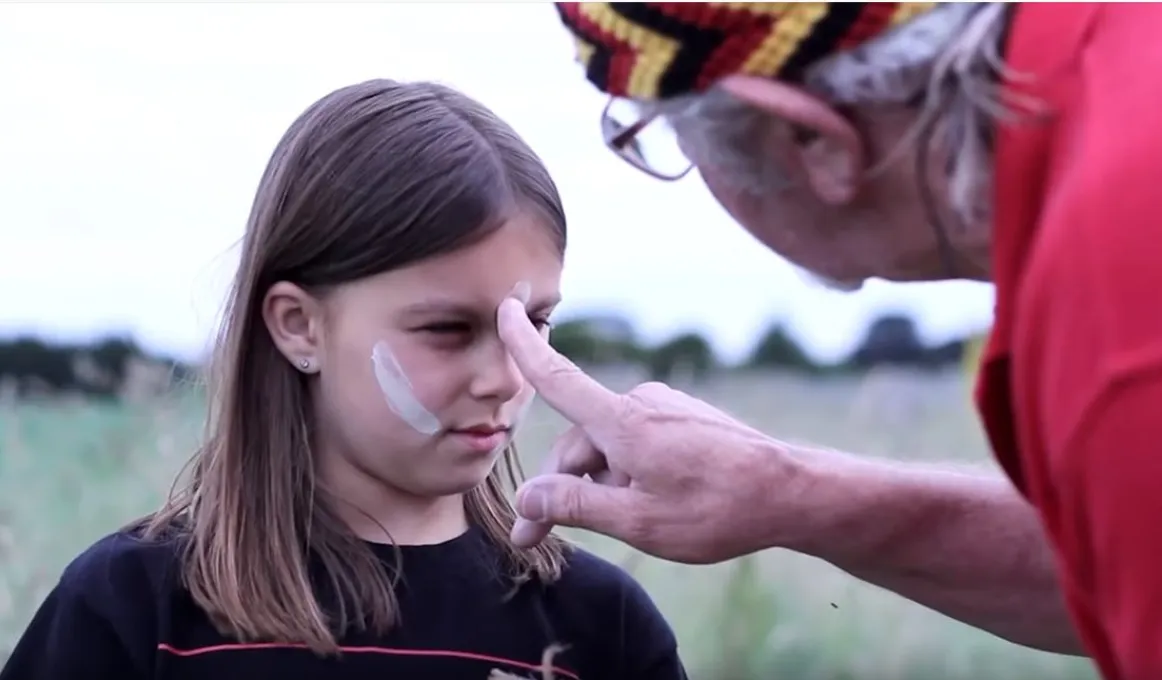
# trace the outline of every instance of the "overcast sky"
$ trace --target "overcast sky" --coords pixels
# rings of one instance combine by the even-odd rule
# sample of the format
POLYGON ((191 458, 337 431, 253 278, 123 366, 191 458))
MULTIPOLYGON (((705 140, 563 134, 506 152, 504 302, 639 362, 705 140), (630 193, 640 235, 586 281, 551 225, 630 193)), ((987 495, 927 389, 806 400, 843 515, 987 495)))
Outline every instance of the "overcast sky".
POLYGON ((83 337, 110 330, 131 332, 151 348, 191 358, 200 353, 216 320, 256 183, 273 147, 291 121, 312 101, 338 87, 374 77, 439 80, 475 96, 509 121, 544 158, 561 187, 571 228, 562 313, 611 308, 629 314, 650 339, 688 328, 708 332, 725 357, 739 357, 771 320, 783 317, 814 355, 831 358, 851 349, 871 316, 886 308, 910 312, 933 341, 987 325, 992 315, 992 287, 965 283, 903 286, 874 283, 858 294, 830 293, 802 283, 791 268, 751 239, 722 212, 694 174, 676 185, 652 180, 614 158, 599 142, 598 116, 604 100, 585 80, 550 4, 458 5, 127 3, 0 5, 0 335, 30 330, 46 336, 83 337))

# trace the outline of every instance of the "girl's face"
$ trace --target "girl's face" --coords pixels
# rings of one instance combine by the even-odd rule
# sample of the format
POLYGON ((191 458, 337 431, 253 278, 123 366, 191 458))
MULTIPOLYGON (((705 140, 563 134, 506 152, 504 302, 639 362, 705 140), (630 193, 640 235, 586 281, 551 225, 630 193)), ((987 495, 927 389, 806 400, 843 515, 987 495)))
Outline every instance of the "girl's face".
POLYGON ((530 320, 548 336, 548 317, 559 301, 562 263, 547 226, 532 216, 516 216, 488 238, 472 247, 337 288, 318 304, 317 316, 317 374, 312 397, 316 422, 316 452, 325 479, 339 491, 385 486, 416 499, 464 493, 485 480, 534 396, 500 340, 496 328, 496 306, 515 289, 524 294, 530 320))

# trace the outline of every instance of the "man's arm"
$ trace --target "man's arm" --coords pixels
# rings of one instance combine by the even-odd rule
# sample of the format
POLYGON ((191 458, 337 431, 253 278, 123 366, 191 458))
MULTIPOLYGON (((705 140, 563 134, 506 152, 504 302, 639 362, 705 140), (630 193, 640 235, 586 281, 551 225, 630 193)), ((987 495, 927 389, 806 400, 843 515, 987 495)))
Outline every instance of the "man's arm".
MULTIPOLYGON (((1001 477, 866 459, 828 451, 812 451, 803 458, 807 471, 799 492, 809 498, 802 503, 803 529, 789 548, 824 559, 858 577, 942 613, 1016 643, 1057 653, 1084 654, 1064 604, 1050 547, 1034 509, 1001 477)), ((786 527, 786 517, 772 518, 772 526, 786 527)))
POLYGON ((768 547, 788 548, 813 555, 943 613, 1023 644, 1063 652, 1078 651, 1055 579, 1051 556, 1036 516, 1010 486, 996 479, 876 462, 836 453, 804 451, 777 441, 701 401, 657 383, 643 384, 623 395, 612 393, 551 348, 529 321, 522 302, 506 301, 498 310, 499 334, 526 379, 546 402, 575 425, 553 444, 540 475, 520 486, 515 503, 521 519, 511 532, 514 544, 526 547, 539 543, 554 524, 596 531, 663 559, 696 564, 716 563, 768 547))

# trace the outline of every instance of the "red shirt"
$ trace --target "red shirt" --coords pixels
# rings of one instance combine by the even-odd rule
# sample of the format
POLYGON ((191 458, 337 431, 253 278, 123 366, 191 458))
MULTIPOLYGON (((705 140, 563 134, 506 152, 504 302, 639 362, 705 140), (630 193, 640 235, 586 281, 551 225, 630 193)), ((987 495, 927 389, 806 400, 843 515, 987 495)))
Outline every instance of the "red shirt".
POLYGON ((1016 72, 1037 75, 1011 83, 1047 103, 1053 115, 1043 122, 1003 126, 997 139, 994 249, 995 323, 984 357, 976 401, 997 458, 1022 493, 1038 508, 1058 558, 1066 597, 1082 639, 1107 680, 1157 680, 1162 678, 1162 300, 1162 12, 1162 4, 1022 4, 1014 15, 1005 60, 1016 72))

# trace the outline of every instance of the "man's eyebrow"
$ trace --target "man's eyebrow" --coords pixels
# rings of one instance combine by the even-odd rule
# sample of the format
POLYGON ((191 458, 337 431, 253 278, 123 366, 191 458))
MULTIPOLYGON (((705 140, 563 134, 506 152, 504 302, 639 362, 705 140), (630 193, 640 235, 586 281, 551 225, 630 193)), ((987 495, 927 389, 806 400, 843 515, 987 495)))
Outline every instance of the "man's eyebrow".
MULTIPOLYGON (((442 299, 430 299, 406 306, 402 311, 409 315, 432 314, 442 314, 466 316, 477 316, 486 310, 480 306, 458 300, 442 299)), ((532 299, 526 307, 532 312, 542 311, 557 306, 561 301, 561 296, 557 294, 532 299)))

